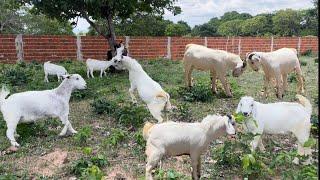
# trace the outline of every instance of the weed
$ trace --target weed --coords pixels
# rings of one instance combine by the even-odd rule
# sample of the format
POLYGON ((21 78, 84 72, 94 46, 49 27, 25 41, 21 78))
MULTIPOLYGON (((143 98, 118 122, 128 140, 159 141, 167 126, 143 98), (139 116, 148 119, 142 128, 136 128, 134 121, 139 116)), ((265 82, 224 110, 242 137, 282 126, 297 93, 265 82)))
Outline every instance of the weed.
POLYGON ((180 87, 178 91, 180 95, 182 95, 183 100, 191 102, 199 101, 204 102, 212 101, 213 97, 210 86, 202 82, 198 82, 200 83, 195 84, 192 88, 180 87))
POLYGON ((184 175, 179 173, 172 169, 170 169, 166 171, 165 171, 162 169, 157 169, 155 173, 155 179, 165 179, 170 180, 181 179, 185 179, 188 177, 184 175))
POLYGON ((296 74, 292 73, 290 75, 289 73, 288 80, 290 83, 297 82, 297 79, 296 74))
POLYGON ((124 142, 126 135, 127 137, 127 132, 123 130, 119 129, 112 129, 111 132, 110 136, 106 139, 105 140, 103 143, 104 145, 114 147, 121 143, 123 140, 124 142))
POLYGON ((302 55, 300 56, 308 56, 309 57, 313 55, 312 50, 313 49, 308 49, 300 54, 302 55))
POLYGON ((21 86, 27 84, 28 81, 30 76, 25 69, 26 68, 19 67, 21 66, 16 66, 16 67, 5 69, 2 74, 3 74, 4 83, 7 83, 13 86, 21 86))
POLYGON ((86 126, 82 128, 78 131, 78 132, 74 137, 74 139, 76 143, 76 144, 81 145, 81 146, 86 144, 88 140, 91 136, 92 130, 90 126, 86 126))
POLYGON ((307 61, 301 61, 300 64, 302 66, 307 66, 307 61))
POLYGON ((131 105, 126 105, 117 111, 116 117, 117 117, 119 123, 128 127, 134 127, 138 128, 142 126, 145 118, 149 117, 149 113, 144 106, 135 105, 129 104, 131 105))
POLYGON ((111 114, 115 113, 115 112, 118 108, 116 104, 116 103, 113 102, 108 100, 105 98, 97 98, 99 99, 95 99, 91 104, 91 105, 93 108, 93 112, 98 113, 96 114, 101 114, 105 113, 107 114, 111 114))

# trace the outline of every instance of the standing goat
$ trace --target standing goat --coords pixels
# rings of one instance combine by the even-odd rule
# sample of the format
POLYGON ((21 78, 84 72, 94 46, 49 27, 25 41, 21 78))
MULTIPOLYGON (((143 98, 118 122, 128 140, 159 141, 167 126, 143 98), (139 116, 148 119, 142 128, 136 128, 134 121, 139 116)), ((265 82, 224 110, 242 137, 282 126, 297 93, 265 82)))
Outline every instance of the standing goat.
POLYGON ((41 118, 50 117, 58 117, 63 122, 64 126, 59 136, 65 136, 68 131, 72 133, 78 133, 73 128, 71 124, 68 119, 69 111, 69 102, 71 95, 72 91, 76 89, 86 89, 86 83, 80 75, 76 74, 71 75, 63 75, 64 79, 60 85, 56 88, 51 90, 37 91, 30 91, 18 93, 12 95, 5 99, 8 94, 9 96, 9 91, 3 87, 0 93, 0 103, 1 111, 6 122, 7 126, 7 130, 6 134, 12 145, 18 147, 19 145, 16 141, 14 136, 16 132, 16 128, 18 123, 32 122, 37 120, 41 118))
POLYGON ((58 83, 61 79, 62 75, 66 75, 67 73, 66 69, 64 67, 54 64, 49 61, 48 61, 44 63, 44 70, 45 78, 45 82, 49 82, 48 77, 48 75, 56 75, 58 79, 58 83))
POLYGON ((152 179, 151 171, 156 167, 158 163, 164 155, 170 156, 189 155, 191 159, 192 169, 192 179, 199 179, 201 174, 200 172, 201 166, 201 155, 208 147, 211 142, 224 134, 235 135, 235 129, 234 127, 235 123, 234 119, 230 116, 208 115, 199 123, 188 123, 166 122, 159 124, 154 125, 150 123, 146 123, 143 129, 143 138, 147 141, 146 150, 147 159, 146 170, 146 179, 148 180, 152 179))
POLYGON ((87 77, 90 78, 90 74, 93 79, 94 77, 93 72, 96 71, 100 71, 100 78, 102 78, 103 73, 106 77, 106 73, 105 70, 111 66, 112 62, 110 61, 102 61, 94 59, 90 59, 90 58, 86 60, 87 72, 87 77))
POLYGON ((206 71, 204 70, 209 70, 211 74, 212 82, 212 92, 216 94, 216 79, 219 78, 223 86, 228 97, 232 97, 232 95, 226 76, 228 70, 231 69, 233 70, 232 76, 237 77, 241 75, 245 69, 246 63, 242 61, 239 55, 238 55, 221 50, 216 50, 208 48, 207 47, 195 44, 187 44, 186 47, 183 59, 184 66, 185 72, 185 80, 188 87, 192 86, 191 81, 191 75, 193 69, 201 70, 206 71))
POLYGON ((268 88, 274 78, 276 81, 276 86, 277 90, 276 92, 276 96, 281 99, 283 96, 283 92, 286 91, 288 86, 287 77, 290 72, 294 71, 297 73, 298 87, 298 93, 304 93, 304 89, 303 78, 299 60, 297 56, 297 52, 296 49, 290 48, 282 48, 272 52, 255 52, 247 53, 246 58, 250 66, 253 70, 258 71, 261 64, 263 70, 265 74, 264 81, 264 96, 267 97, 268 95, 268 88))
POLYGON ((251 143, 251 150, 254 151, 258 145, 263 152, 264 148, 262 143, 261 136, 263 133, 270 134, 287 134, 291 132, 297 137, 298 141, 298 152, 300 155, 307 154, 311 154, 308 150, 303 147, 304 143, 309 139, 311 124, 310 120, 312 111, 312 107, 308 99, 300 95, 296 95, 297 100, 298 98, 298 103, 294 102, 282 102, 266 104, 263 104, 256 101, 251 97, 242 97, 239 103, 237 108, 236 113, 242 113, 248 118, 251 114, 253 119, 247 119, 244 124, 247 131, 251 132, 256 135, 251 143))
POLYGON ((140 64, 134 59, 127 56, 117 56, 112 59, 113 65, 117 68, 123 68, 123 67, 129 71, 129 75, 130 85, 129 93, 133 102, 133 103, 137 103, 136 99, 133 92, 137 89, 140 97, 146 103, 149 110, 153 117, 159 121, 157 122, 163 122, 162 113, 163 110, 170 110, 171 108, 170 98, 169 94, 164 91, 160 85, 156 82, 145 72, 140 64))

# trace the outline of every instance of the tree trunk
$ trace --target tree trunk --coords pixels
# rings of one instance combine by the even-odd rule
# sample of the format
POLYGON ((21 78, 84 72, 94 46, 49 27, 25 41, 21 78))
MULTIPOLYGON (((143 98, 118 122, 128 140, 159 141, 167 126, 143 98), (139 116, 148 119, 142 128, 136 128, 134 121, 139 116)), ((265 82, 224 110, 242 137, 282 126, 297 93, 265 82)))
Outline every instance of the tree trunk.
POLYGON ((107 28, 108 32, 107 39, 112 52, 112 56, 114 56, 116 52, 115 46, 116 44, 116 39, 114 27, 112 16, 111 12, 109 10, 107 13, 107 28))

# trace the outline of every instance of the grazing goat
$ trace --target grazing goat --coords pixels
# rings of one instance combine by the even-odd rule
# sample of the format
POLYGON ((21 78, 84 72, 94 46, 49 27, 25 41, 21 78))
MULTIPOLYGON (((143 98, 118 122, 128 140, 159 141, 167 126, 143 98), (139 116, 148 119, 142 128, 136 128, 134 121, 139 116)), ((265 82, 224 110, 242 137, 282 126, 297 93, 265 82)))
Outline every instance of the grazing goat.
POLYGON ((136 99, 133 92, 137 89, 140 97, 147 105, 148 108, 153 117, 159 121, 157 122, 163 122, 162 113, 163 110, 170 110, 171 108, 170 98, 169 94, 164 91, 160 85, 156 82, 145 72, 140 64, 134 59, 130 57, 126 56, 117 56, 112 59, 113 65, 117 68, 123 68, 123 67, 129 71, 129 78, 131 87, 129 89, 129 93, 133 102, 133 103, 137 103, 136 99))
POLYGON ((30 91, 18 93, 12 95, 5 99, 8 94, 9 96, 9 91, 3 87, 0 93, 0 103, 1 111, 6 122, 7 126, 7 131, 6 133, 7 137, 10 141, 12 146, 18 147, 19 145, 16 141, 14 135, 16 131, 17 124, 20 123, 33 122, 41 118, 50 117, 58 117, 63 122, 64 126, 59 136, 64 136, 68 131, 72 133, 78 133, 73 128, 71 124, 68 119, 69 111, 69 101, 72 91, 76 89, 86 89, 86 83, 80 75, 76 74, 71 75, 63 75, 64 80, 62 82, 57 88, 51 90, 37 91, 30 91))
POLYGON ((297 56, 297 52, 296 49, 290 48, 282 48, 272 52, 255 52, 247 53, 246 59, 250 66, 253 70, 258 71, 261 64, 263 70, 265 74, 264 81, 264 96, 267 97, 268 95, 268 88, 274 78, 276 81, 276 96, 281 99, 283 96, 283 92, 286 91, 288 86, 287 77, 289 73, 295 70, 297 74, 298 86, 298 93, 304 94, 304 89, 303 78, 299 60, 297 56))
POLYGON ((212 92, 216 94, 216 80, 218 76, 223 86, 228 97, 232 97, 232 95, 226 76, 228 69, 232 69, 233 71, 232 76, 237 77, 241 75, 245 69, 246 63, 242 61, 239 55, 238 55, 221 50, 216 50, 208 48, 207 47, 195 44, 187 44, 186 47, 183 59, 185 72, 185 82, 188 87, 192 86, 191 81, 191 75, 193 69, 201 70, 206 71, 204 70, 209 70, 211 74, 212 82, 212 92))
POLYGON ((93 71, 100 71, 100 78, 102 78, 103 73, 106 77, 106 73, 105 70, 111 66, 112 62, 110 61, 102 61, 94 59, 89 59, 91 58, 87 59, 86 63, 87 69, 87 77, 90 78, 90 74, 92 78, 94 78, 93 73, 93 71))
POLYGON ((44 68, 45 80, 43 81, 48 82, 49 82, 48 77, 48 75, 56 75, 58 79, 58 83, 61 79, 62 75, 66 75, 67 73, 66 69, 64 67, 54 64, 49 61, 48 61, 44 63, 44 68))
MULTIPOLYGON (((121 41, 114 46, 114 47, 116 50, 116 55, 119 55, 120 52, 120 56, 122 54, 123 56, 127 56, 128 54, 127 48, 125 46, 124 48, 123 46, 123 42, 121 41), (119 50, 118 52, 118 48, 122 48, 123 47, 123 48, 121 53, 119 50)), ((108 61, 112 60, 113 56, 112 54, 112 50, 108 50, 107 55, 107 59, 108 61)), ((117 69, 113 66, 110 66, 109 69, 110 72, 116 72, 116 70, 125 70, 123 69, 117 69)))
POLYGON ((148 180, 152 179, 151 171, 156 167, 158 163, 164 155, 170 156, 189 155, 191 159, 192 169, 192 179, 199 179, 201 174, 200 171, 201 167, 201 155, 208 147, 211 142, 226 133, 230 135, 235 135, 235 123, 234 119, 230 116, 209 115, 203 119, 202 122, 192 123, 188 123, 166 122, 159 124, 152 124, 148 122, 145 125, 143 129, 143 138, 147 141, 146 150, 147 159, 146 170, 146 179, 148 180))
POLYGON ((312 107, 308 99, 300 95, 295 95, 299 102, 282 102, 266 104, 263 104, 256 101, 251 97, 246 96, 241 98, 237 108, 236 113, 241 113, 247 117, 251 115, 253 116, 248 119, 244 121, 245 129, 253 134, 257 134, 254 139, 251 143, 251 150, 254 151, 258 145, 263 152, 264 148, 262 143, 261 136, 263 133, 270 134, 284 134, 293 133, 296 137, 298 141, 298 154, 310 154, 303 147, 304 143, 308 140, 310 132, 311 124, 310 119, 312 111, 312 107))

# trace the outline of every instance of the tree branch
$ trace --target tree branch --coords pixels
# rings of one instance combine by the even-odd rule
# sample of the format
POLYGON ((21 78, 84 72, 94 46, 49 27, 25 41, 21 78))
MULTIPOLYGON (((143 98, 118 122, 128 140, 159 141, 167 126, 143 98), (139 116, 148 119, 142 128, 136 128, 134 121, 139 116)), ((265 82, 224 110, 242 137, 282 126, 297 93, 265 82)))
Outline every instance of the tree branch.
POLYGON ((84 19, 97 31, 100 35, 107 39, 108 37, 104 34, 99 26, 89 19, 89 17, 86 12, 82 11, 81 10, 81 14, 84 19))

